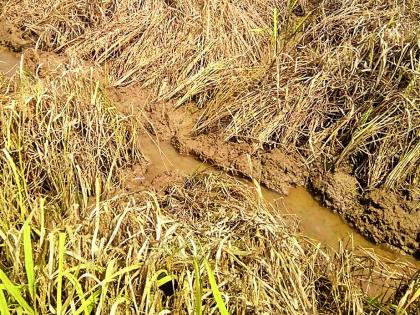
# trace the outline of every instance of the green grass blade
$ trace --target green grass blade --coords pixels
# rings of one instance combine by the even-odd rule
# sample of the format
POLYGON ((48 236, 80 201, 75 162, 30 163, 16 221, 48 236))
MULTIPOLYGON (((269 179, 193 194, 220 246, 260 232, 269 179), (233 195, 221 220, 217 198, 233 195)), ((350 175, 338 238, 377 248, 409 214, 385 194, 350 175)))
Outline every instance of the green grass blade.
POLYGON ((273 30, 272 39, 274 43, 276 43, 278 35, 278 10, 276 7, 273 11, 273 30))
POLYGON ((114 279, 112 276, 112 272, 113 274, 115 264, 115 260, 111 260, 106 270, 105 277, 102 287, 101 294, 98 306, 97 305, 96 315, 100 315, 104 304, 106 299, 106 296, 108 291, 109 283, 114 279))
POLYGON ((202 309, 202 283, 200 275, 200 270, 198 262, 196 258, 194 258, 194 274, 195 272, 194 287, 195 307, 195 314, 198 315, 202 315, 203 310, 202 309))
POLYGON ((115 278, 116 278, 124 274, 129 273, 132 271, 136 270, 142 267, 143 265, 142 263, 138 263, 127 267, 123 268, 119 270, 111 276, 108 280, 111 281, 115 278))
POLYGON ((94 304, 95 305, 98 298, 101 292, 101 291, 99 288, 98 290, 92 293, 81 305, 76 311, 74 314, 75 315, 79 315, 83 312, 87 313, 89 314, 93 308, 94 304))
POLYGON ((3 290, 3 286, 0 286, 0 314, 3 315, 10 315, 9 307, 8 307, 7 303, 3 290))
POLYGON ((33 303, 35 303, 35 274, 33 256, 32 244, 31 235, 31 229, 30 225, 28 221, 26 221, 23 227, 23 238, 24 256, 26 275, 27 276, 29 292, 32 299, 33 303))
POLYGON ((0 280, 3 284, 4 288, 8 293, 8 294, 12 296, 16 301, 27 313, 31 314, 35 314, 35 312, 26 301, 21 294, 19 288, 14 285, 13 284, 4 272, 0 269, 0 280))
POLYGON ((204 262, 205 267, 207 272, 210 284, 213 296, 216 302, 221 315, 229 315, 229 313, 227 309, 223 299, 221 293, 218 288, 217 282, 214 275, 213 271, 207 259, 205 259, 204 262))
POLYGON ((58 258, 58 266, 57 287, 57 305, 56 309, 58 315, 62 315, 62 283, 64 270, 64 260, 65 244, 66 234, 64 233, 60 233, 59 236, 58 258))
POLYGON ((151 292, 152 285, 155 283, 161 274, 167 274, 167 271, 163 269, 160 269, 149 278, 147 279, 144 290, 143 290, 140 304, 140 308, 144 308, 149 300, 151 292))
POLYGON ((162 278, 157 280, 157 286, 160 287, 166 284, 167 283, 171 282, 175 279, 177 279, 172 275, 167 275, 163 277, 162 278))
POLYGON ((12 170, 14 176, 18 191, 18 196, 19 206, 21 213, 21 219, 24 220, 27 211, 26 208, 24 200, 24 190, 21 183, 21 177, 19 173, 19 171, 10 154, 7 149, 3 149, 3 152, 9 165, 12 170))
MULTIPOLYGON (((86 303, 85 294, 83 291, 82 285, 80 283, 76 277, 72 274, 68 272, 68 270, 65 271, 64 275, 68 281, 72 284, 75 289, 77 294, 79 297, 81 305, 87 304, 86 303)), ((89 313, 86 308, 85 313, 85 315, 88 315, 89 313)))

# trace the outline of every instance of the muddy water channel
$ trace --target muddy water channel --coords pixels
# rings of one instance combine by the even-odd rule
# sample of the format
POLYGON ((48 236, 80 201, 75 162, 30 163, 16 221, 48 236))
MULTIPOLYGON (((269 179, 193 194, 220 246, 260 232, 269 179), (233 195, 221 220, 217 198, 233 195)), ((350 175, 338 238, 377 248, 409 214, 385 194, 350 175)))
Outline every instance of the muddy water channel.
MULTIPOLYGON (((359 246, 364 248, 371 249, 377 254, 392 260, 408 261, 420 267, 420 262, 408 255, 402 255, 389 249, 388 247, 374 244, 363 237, 341 219, 341 217, 330 210, 324 207, 303 187, 292 188, 287 196, 284 196, 271 190, 261 187, 263 195, 266 201, 273 205, 280 215, 296 217, 299 221, 303 234, 317 242, 320 242, 333 248, 338 248, 341 239, 345 243, 352 238, 355 247, 359 246)), ((146 176, 152 178, 167 171, 177 171, 183 175, 188 175, 200 170, 217 173, 222 172, 213 167, 190 156, 182 155, 168 142, 157 142, 150 137, 144 136, 140 140, 143 154, 146 156, 150 163, 146 176)), ((239 178, 239 180, 251 186, 253 185, 250 181, 239 178)))
POLYGON ((3 49, 0 45, 0 72, 1 72, 6 75, 5 76, 9 78, 12 77, 19 67, 20 57, 20 55, 18 54, 13 53, 4 48, 3 49))
MULTIPOLYGON (((415 260, 413 257, 399 254, 392 251, 385 247, 371 243, 364 238, 343 221, 340 217, 318 203, 304 187, 292 188, 288 196, 284 196, 270 190, 262 188, 262 192, 265 199, 269 202, 279 211, 279 215, 298 217, 303 234, 316 241, 320 242, 333 248, 337 248, 340 240, 348 240, 351 235, 354 245, 372 249, 375 253, 393 260, 398 260, 410 261, 420 268, 420 262, 415 260)), ((188 175, 200 170, 204 170, 212 172, 221 172, 204 163, 197 160, 193 157, 179 154, 169 142, 158 142, 150 137, 143 135, 140 139, 143 154, 146 156, 150 163, 146 176, 151 179, 168 171, 175 171, 182 175, 188 175)), ((4 73, 9 78, 13 76, 19 68, 20 56, 19 54, 12 53, 6 49, 0 47, 0 72, 4 73)), ((244 183, 252 185, 248 180, 240 179, 244 183)))

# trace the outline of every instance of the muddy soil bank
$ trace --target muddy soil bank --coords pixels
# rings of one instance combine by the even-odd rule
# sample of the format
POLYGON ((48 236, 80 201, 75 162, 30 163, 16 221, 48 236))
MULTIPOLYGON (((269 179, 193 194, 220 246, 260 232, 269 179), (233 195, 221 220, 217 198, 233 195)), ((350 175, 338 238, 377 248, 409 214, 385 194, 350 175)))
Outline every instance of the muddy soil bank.
POLYGON ((413 255, 420 260, 420 216, 419 201, 406 199, 399 194, 391 191, 387 191, 379 189, 361 193, 355 178, 349 174, 344 172, 316 172, 310 178, 309 184, 315 195, 321 201, 327 206, 337 212, 363 235, 377 244, 385 243, 394 248, 398 248, 413 255))
POLYGON ((269 152, 259 151, 253 152, 248 145, 235 143, 227 144, 222 142, 214 135, 188 138, 184 135, 176 135, 173 139, 174 144, 181 153, 193 155, 202 160, 245 177, 254 178, 267 187, 282 194, 287 194, 290 187, 306 185, 318 200, 339 214, 365 237, 377 244, 387 244, 392 248, 396 248, 420 258, 420 213, 418 202, 405 199, 397 193, 379 190, 361 193, 355 177, 348 173, 337 171, 333 173, 307 169, 297 157, 286 153, 278 148, 269 152))
POLYGON ((273 214, 280 215, 292 226, 299 230, 302 235, 333 249, 338 249, 342 241, 350 247, 372 250, 383 259, 408 261, 417 265, 417 263, 411 256, 401 255, 385 246, 373 244, 360 235, 339 216, 323 206, 313 198, 305 187, 305 179, 309 174, 304 167, 298 167, 298 158, 286 164, 287 158, 283 153, 259 151, 244 143, 227 144, 216 138, 212 138, 212 144, 203 136, 190 138, 186 135, 190 132, 199 111, 193 103, 175 111, 173 104, 154 101, 154 93, 139 86, 131 86, 123 88, 110 89, 110 96, 118 110, 125 114, 137 117, 141 129, 139 139, 141 150, 147 161, 147 165, 137 165, 125 171, 126 179, 123 184, 124 189, 129 192, 154 189, 159 195, 164 196, 171 193, 171 186, 187 184, 190 175, 203 171, 210 176, 224 177, 228 173, 236 175, 236 179, 247 186, 272 206, 273 214), (257 186, 246 178, 252 178, 265 183, 258 192, 257 186), (276 189, 282 189, 282 193, 263 187, 271 184, 276 189), (207 159, 206 150, 212 150, 211 157, 207 159))
POLYGON ((152 103, 145 111, 149 120, 148 126, 150 131, 164 139, 170 138, 173 145, 180 153, 190 155, 233 174, 255 179, 268 188, 282 194, 287 195, 291 187, 306 186, 318 200, 342 217, 348 223, 369 240, 412 255, 419 259, 420 255, 420 210, 419 201, 406 198, 395 192, 378 189, 364 192, 360 188, 356 179, 348 170, 344 168, 333 171, 325 171, 322 166, 314 167, 308 167, 298 155, 283 151, 279 148, 268 150, 261 149, 244 142, 226 142, 216 134, 208 134, 192 135, 191 130, 201 111, 192 103, 174 110, 172 106, 152 103))
POLYGON ((193 103, 188 104, 183 107, 176 109, 170 105, 163 106, 158 103, 151 103, 146 109, 145 113, 149 118, 149 131, 163 139, 169 140, 179 153, 191 155, 207 163, 218 167, 232 174, 255 179, 266 187, 287 196, 290 187, 305 186, 305 181, 309 174, 307 169, 296 156, 288 155, 280 150, 272 150, 268 152, 256 148, 246 142, 231 142, 227 143, 216 134, 191 136, 191 131, 200 112, 193 103))

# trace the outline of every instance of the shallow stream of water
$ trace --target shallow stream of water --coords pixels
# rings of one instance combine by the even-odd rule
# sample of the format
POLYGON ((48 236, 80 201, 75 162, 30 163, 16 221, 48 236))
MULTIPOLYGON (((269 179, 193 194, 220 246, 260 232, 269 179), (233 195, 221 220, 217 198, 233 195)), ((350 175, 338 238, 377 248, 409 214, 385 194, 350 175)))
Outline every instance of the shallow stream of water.
POLYGON ((0 72, 1 72, 6 75, 5 76, 9 78, 12 77, 19 67, 20 57, 20 55, 18 54, 13 53, 4 48, 0 47, 0 72))
MULTIPOLYGON (((273 191, 262 188, 262 192, 265 199, 278 209, 279 214, 296 216, 299 220, 303 234, 317 241, 337 249, 340 239, 347 239, 352 236, 354 245, 372 249, 375 253, 393 260, 398 259, 411 262, 420 267, 420 262, 416 261, 413 257, 396 253, 383 246, 373 244, 364 238, 342 220, 340 216, 336 215, 316 201, 304 187, 292 188, 288 196, 283 196, 273 191)), ((188 175, 200 169, 204 169, 215 172, 221 172, 204 163, 197 160, 191 156, 186 156, 179 154, 171 144, 167 142, 161 143, 155 143, 150 137, 144 136, 140 139, 143 154, 147 157, 150 163, 146 176, 151 178, 168 170, 177 171, 182 174, 188 175)), ((6 77, 12 77, 19 67, 20 55, 11 52, 5 49, 0 47, 0 72, 6 73, 6 77)), ((244 182, 250 184, 247 180, 239 179, 244 182)))
MULTIPOLYGON (((317 242, 320 242, 333 248, 338 248, 340 240, 348 241, 350 236, 352 237, 354 246, 358 246, 371 249, 377 254, 392 260, 398 260, 409 261, 420 267, 420 262, 408 255, 402 255, 389 249, 388 247, 372 243, 359 234, 356 230, 349 226, 340 216, 323 206, 316 200, 312 196, 304 187, 291 188, 289 195, 285 196, 271 190, 261 187, 262 193, 266 201, 270 202, 277 209, 281 215, 286 215, 296 216, 299 220, 301 229, 304 235, 312 239, 317 242)), ((192 174, 198 170, 204 170, 212 172, 221 172, 213 167, 190 156, 182 155, 168 142, 163 142, 157 143, 149 137, 144 136, 140 138, 142 152, 148 159, 150 163, 146 176, 153 177, 166 171, 178 171, 182 174, 192 174)), ((239 179, 243 182, 252 185, 248 180, 239 179)))

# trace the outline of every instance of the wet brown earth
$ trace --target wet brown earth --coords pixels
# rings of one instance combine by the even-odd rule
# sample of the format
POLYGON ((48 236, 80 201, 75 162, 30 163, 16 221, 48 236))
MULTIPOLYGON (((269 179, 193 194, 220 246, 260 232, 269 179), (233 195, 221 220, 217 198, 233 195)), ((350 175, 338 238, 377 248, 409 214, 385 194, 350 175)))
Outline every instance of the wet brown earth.
MULTIPOLYGON (((308 189, 311 173, 296 157, 288 156, 279 150, 268 152, 258 150, 245 143, 227 143, 213 135, 190 136, 190 132, 199 112, 194 103, 177 109, 170 104, 153 101, 152 93, 147 93, 140 87, 131 86, 113 91, 112 95, 120 111, 126 114, 134 114, 143 122, 144 131, 140 139, 142 151, 150 161, 146 171, 140 168, 134 169, 131 175, 131 188, 152 186, 160 190, 172 181, 201 170, 227 173, 252 186, 252 178, 263 186, 261 190, 265 199, 273 205, 280 215, 296 218, 304 235, 336 249, 341 240, 348 241, 352 238, 353 245, 372 249, 375 253, 393 260, 398 259, 408 260, 420 265, 412 256, 405 255, 396 247, 391 247, 388 243, 372 242, 345 221, 345 216, 339 214, 331 203, 328 208, 321 204, 327 204, 327 198, 321 193, 308 189)), ((345 200, 350 191, 334 189, 341 194, 342 206, 353 205, 354 199, 345 200)), ((337 189, 346 182, 342 180, 335 184, 337 189)))
MULTIPOLYGON (((322 166, 312 169, 306 166, 298 156, 284 152, 280 149, 264 150, 243 142, 231 142, 227 143, 216 134, 208 134, 192 135, 191 130, 200 113, 194 104, 190 104, 175 110, 169 105, 153 104, 148 107, 148 118, 154 126, 149 129, 161 138, 169 140, 179 153, 193 156, 234 175, 256 179, 259 183, 283 196, 287 196, 293 187, 307 187, 317 199, 340 217, 373 243, 382 245, 397 251, 408 253, 416 257, 419 257, 420 241, 420 202, 416 198, 408 199, 401 196, 394 192, 377 189, 372 191, 362 192, 355 178, 344 168, 333 172, 324 170, 322 166)), ((313 222, 317 222, 318 218, 313 218, 313 222)))
POLYGON ((20 62, 19 54, 10 52, 9 50, 0 46, 0 72, 4 74, 5 76, 9 78, 15 73, 19 66, 19 60, 20 62))
MULTIPOLYGON (((352 176, 343 172, 330 173, 310 170, 297 157, 283 152, 279 149, 268 151, 253 147, 246 143, 227 143, 213 134, 194 136, 190 134, 199 111, 193 103, 177 109, 169 103, 156 102, 150 93, 140 87, 130 86, 109 91, 110 96, 120 111, 135 115, 143 129, 139 139, 143 153, 148 160, 148 166, 140 165, 127 172, 126 189, 133 190, 152 187, 157 190, 161 190, 171 183, 200 170, 211 172, 225 172, 238 177, 242 181, 255 188, 251 181, 245 179, 252 179, 263 185, 262 194, 279 214, 297 220, 304 235, 317 241, 332 247, 337 247, 340 240, 352 239, 353 245, 372 249, 375 253, 393 260, 399 259, 412 262, 420 266, 411 256, 403 255, 394 249, 401 249, 414 255, 419 247, 419 210, 415 202, 410 209, 403 202, 398 207, 399 199, 392 194, 375 191, 360 196, 356 182, 352 176), (316 200, 305 187, 310 187, 312 192, 320 201, 316 200), (355 229, 346 223, 353 225, 355 229)), ((17 70, 21 55, 0 48, 0 71, 11 77, 17 70)), ((57 65, 62 61, 59 57, 49 54, 44 54, 44 68, 51 67, 56 60, 57 65)), ((28 63, 33 67, 39 68, 39 62, 28 63)))
MULTIPOLYGON (((265 200, 271 204, 277 214, 296 222, 299 226, 300 231, 306 236, 329 247, 336 248, 346 242, 348 246, 361 247, 372 250, 377 254, 392 260, 400 259, 416 263, 414 258, 407 255, 401 255, 384 245, 376 245, 365 238, 349 225, 338 215, 331 211, 314 198, 305 187, 288 187, 288 195, 263 187, 259 187, 265 200)), ((162 190, 168 185, 178 180, 182 180, 187 175, 202 171, 216 173, 225 172, 220 168, 215 168, 191 155, 182 154, 169 142, 164 140, 158 141, 155 137, 145 133, 140 139, 142 151, 148 160, 148 166, 145 170, 140 167, 132 169, 129 173, 126 185, 131 191, 142 187, 146 188, 152 186, 158 190, 162 190)), ((241 177, 236 178, 254 189, 257 189, 252 182, 241 177)))

